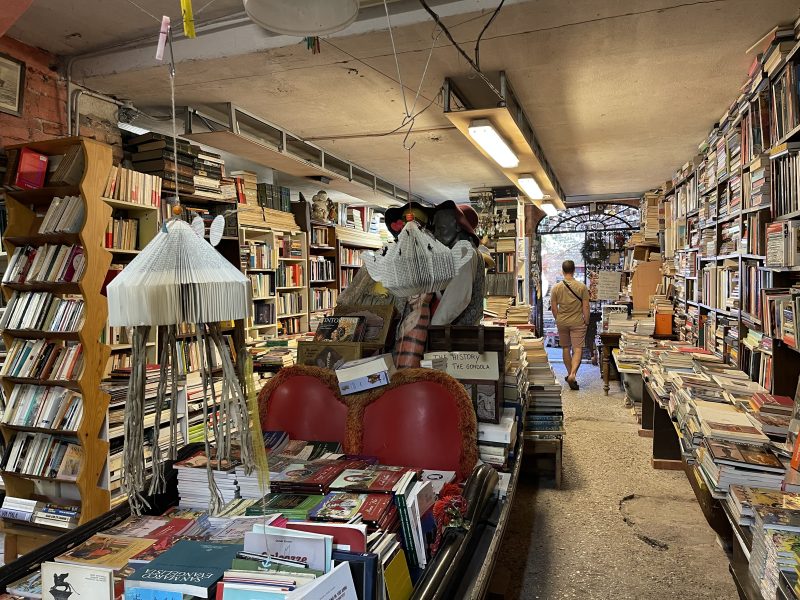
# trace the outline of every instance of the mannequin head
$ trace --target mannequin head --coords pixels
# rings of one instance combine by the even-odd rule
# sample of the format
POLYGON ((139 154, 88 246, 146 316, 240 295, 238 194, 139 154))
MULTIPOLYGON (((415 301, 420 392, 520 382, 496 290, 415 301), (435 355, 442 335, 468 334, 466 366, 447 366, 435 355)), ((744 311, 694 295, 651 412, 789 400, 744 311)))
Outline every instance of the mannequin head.
POLYGON ((451 201, 447 201, 438 206, 433 218, 433 232, 436 239, 448 247, 453 247, 459 240, 469 240, 476 248, 480 243, 474 233, 474 227, 470 221, 471 215, 465 214, 464 210, 451 201))

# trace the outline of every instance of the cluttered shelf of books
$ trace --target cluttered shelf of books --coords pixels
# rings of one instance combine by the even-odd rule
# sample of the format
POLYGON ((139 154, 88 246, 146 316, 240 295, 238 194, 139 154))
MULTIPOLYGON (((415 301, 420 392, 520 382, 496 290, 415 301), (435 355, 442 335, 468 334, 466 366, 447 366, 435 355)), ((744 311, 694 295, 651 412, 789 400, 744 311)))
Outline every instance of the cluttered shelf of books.
POLYGON ((622 332, 618 359, 644 379, 644 394, 655 402, 655 415, 666 414, 665 426, 651 415, 654 451, 675 448, 671 462, 681 461, 702 508, 730 555, 732 572, 742 598, 797 598, 800 593, 797 577, 800 524, 800 449, 797 444, 800 427, 800 366, 795 325, 799 309, 800 279, 797 238, 800 195, 797 166, 800 116, 797 85, 800 22, 794 27, 778 27, 752 66, 742 92, 699 146, 699 153, 676 171, 671 181, 649 197, 659 216, 656 233, 661 243, 663 289, 673 302, 675 341, 659 341, 632 331, 622 332))

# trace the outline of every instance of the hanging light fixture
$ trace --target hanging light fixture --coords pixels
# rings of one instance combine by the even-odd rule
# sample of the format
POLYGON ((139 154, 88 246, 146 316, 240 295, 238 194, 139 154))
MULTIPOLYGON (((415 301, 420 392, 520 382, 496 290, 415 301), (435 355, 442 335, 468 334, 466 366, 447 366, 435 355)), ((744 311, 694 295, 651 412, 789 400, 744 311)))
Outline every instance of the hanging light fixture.
POLYGON ((302 37, 327 35, 343 30, 356 20, 359 9, 359 0, 243 0, 245 13, 256 23, 267 30, 280 34, 302 37))
POLYGON ((519 159, 489 120, 485 119, 479 119, 471 122, 468 129, 470 137, 499 165, 504 168, 516 168, 519 164, 519 159))
POLYGON ((517 183, 518 185, 528 197, 534 200, 540 200, 544 198, 544 195, 540 187, 532 174, 523 174, 518 176, 517 183))
POLYGON ((558 212, 558 208, 550 201, 543 201, 539 206, 544 213, 548 216, 555 216, 558 212))

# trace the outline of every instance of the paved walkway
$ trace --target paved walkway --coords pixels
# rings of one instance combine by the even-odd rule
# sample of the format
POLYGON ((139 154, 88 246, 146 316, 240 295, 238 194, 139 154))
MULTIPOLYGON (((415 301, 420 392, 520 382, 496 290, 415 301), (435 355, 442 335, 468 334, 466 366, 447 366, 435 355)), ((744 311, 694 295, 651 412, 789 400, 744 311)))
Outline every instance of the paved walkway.
MULTIPOLYGON (((630 411, 622 407, 624 396, 615 382, 609 397, 604 396, 598 368, 585 364, 579 373, 580 391, 565 390, 563 395, 567 434, 564 445, 562 490, 553 489, 553 480, 523 478, 514 501, 513 513, 498 563, 500 572, 505 569, 511 581, 507 598, 554 600, 568 598, 607 600, 633 600, 652 599, 733 600, 738 597, 728 569, 728 561, 700 510, 683 472, 657 471, 650 468, 651 439, 637 437, 638 426, 630 411)), ((560 382, 566 374, 562 363, 554 363, 560 382)))

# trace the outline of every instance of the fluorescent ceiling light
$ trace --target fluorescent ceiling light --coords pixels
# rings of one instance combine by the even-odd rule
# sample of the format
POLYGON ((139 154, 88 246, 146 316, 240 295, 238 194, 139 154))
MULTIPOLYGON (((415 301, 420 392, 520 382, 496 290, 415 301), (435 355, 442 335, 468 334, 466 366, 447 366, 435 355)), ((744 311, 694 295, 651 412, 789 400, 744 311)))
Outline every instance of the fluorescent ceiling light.
POLYGON ((479 119, 472 122, 468 129, 470 135, 481 148, 494 160, 503 168, 516 168, 519 164, 519 159, 500 135, 488 119, 479 119))
POLYGON ((149 130, 127 123, 122 122, 118 122, 118 128, 122 129, 137 135, 141 135, 149 132, 149 130))
POLYGON ((528 174, 523 174, 518 177, 517 181, 518 185, 528 197, 534 200, 540 200, 544 198, 544 195, 540 187, 532 175, 528 174))
POLYGON ((545 201, 540 204, 540 207, 547 216, 555 216, 558 211, 557 207, 550 201, 545 201))

